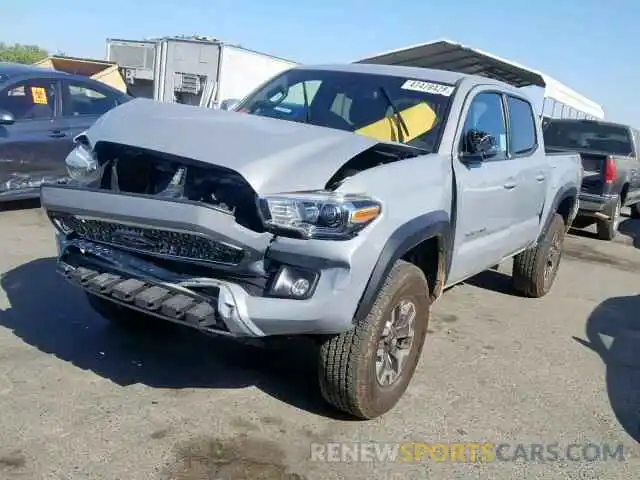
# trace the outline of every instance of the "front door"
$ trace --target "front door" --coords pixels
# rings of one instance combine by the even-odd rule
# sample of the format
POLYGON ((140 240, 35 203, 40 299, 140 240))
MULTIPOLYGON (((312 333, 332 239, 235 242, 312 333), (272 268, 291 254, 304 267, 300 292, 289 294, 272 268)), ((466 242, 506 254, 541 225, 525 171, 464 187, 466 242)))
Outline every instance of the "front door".
POLYGON ((518 183, 518 165, 508 159, 506 117, 502 94, 491 91, 478 91, 471 98, 463 112, 465 119, 464 127, 457 133, 454 145, 458 146, 453 153, 453 164, 457 189, 454 251, 448 284, 455 283, 484 270, 499 262, 516 248, 517 242, 511 235, 513 226, 518 222, 518 197, 521 193, 518 183), (492 152, 481 160, 468 158, 469 149, 467 139, 473 134, 490 135, 495 141, 495 146, 492 152))
POLYGON ((42 181, 54 181, 65 176, 64 160, 70 149, 64 135, 58 128, 57 121, 59 110, 59 98, 58 82, 54 79, 32 79, 17 82, 4 88, 0 93, 0 109, 11 114, 14 122, 0 125, 0 195, 12 194, 38 187, 42 181))

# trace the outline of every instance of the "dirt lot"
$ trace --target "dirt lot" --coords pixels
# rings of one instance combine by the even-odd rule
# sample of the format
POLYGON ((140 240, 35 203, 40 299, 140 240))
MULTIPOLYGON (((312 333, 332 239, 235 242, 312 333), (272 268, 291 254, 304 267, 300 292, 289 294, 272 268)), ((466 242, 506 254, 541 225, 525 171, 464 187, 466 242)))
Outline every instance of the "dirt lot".
POLYGON ((600 242, 584 234, 569 237, 559 275, 552 293, 540 301, 519 298, 509 294, 509 276, 490 271, 447 292, 434 308, 423 358, 409 391, 395 410, 380 419, 367 423, 347 421, 324 407, 316 386, 312 358, 306 345, 294 344, 276 352, 239 345, 168 326, 146 336, 123 333, 90 312, 82 294, 61 281, 54 272, 53 233, 39 208, 0 212, 0 273, 0 479, 200 479, 463 478, 636 478, 640 467, 640 251, 640 226, 627 219, 620 228, 624 233, 613 243, 600 242), (556 461, 437 462, 432 458, 417 462, 323 462, 310 460, 311 443, 352 442, 476 442, 509 443, 513 450, 517 444, 560 444, 560 458, 556 461), (571 444, 618 445, 624 443, 624 461, 576 461, 563 458, 563 448, 571 444))

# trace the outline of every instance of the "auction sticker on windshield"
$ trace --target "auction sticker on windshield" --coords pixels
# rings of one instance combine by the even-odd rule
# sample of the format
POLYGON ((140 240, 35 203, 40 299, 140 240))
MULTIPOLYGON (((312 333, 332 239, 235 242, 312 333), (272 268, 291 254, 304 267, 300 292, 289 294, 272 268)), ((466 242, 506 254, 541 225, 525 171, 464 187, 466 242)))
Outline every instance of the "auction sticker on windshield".
POLYGON ((32 99, 33 103, 41 105, 47 105, 48 101, 46 92, 45 88, 41 87, 31 87, 32 99))
POLYGON ((408 80, 402 85, 402 89, 415 91, 425 93, 436 94, 438 95, 449 96, 453 93, 454 87, 452 86, 441 84, 416 80, 408 80))

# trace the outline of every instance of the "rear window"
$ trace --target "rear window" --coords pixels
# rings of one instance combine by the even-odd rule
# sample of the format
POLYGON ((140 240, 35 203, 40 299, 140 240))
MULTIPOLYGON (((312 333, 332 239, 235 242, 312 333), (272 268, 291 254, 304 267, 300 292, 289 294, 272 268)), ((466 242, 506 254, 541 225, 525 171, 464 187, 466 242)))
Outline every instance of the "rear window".
POLYGON ((582 150, 590 150, 607 154, 624 156, 635 155, 633 144, 629 129, 622 126, 605 124, 591 121, 561 121, 550 120, 544 130, 544 138, 546 147, 582 150))

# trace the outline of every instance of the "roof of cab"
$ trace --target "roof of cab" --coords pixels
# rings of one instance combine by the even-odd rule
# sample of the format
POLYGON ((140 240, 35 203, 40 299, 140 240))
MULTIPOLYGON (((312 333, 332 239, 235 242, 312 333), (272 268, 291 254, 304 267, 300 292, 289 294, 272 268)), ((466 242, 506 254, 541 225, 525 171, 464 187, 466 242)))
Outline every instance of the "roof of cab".
POLYGON ((353 63, 349 64, 338 64, 306 65, 294 67, 296 69, 320 70, 346 72, 353 73, 363 73, 375 75, 383 75, 437 82, 455 85, 461 80, 469 79, 475 83, 498 85, 512 90, 514 87, 504 82, 481 76, 457 72, 428 68, 379 64, 353 63))

